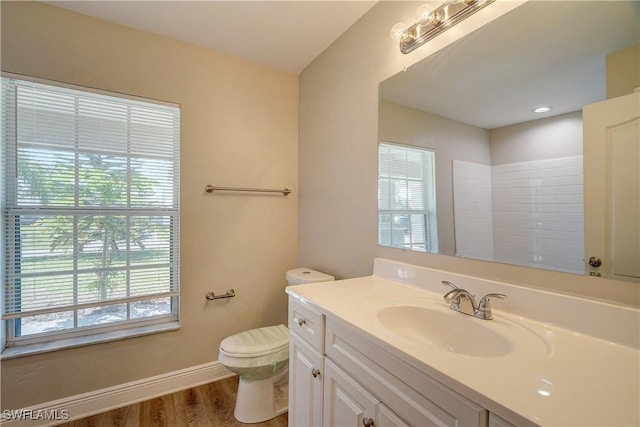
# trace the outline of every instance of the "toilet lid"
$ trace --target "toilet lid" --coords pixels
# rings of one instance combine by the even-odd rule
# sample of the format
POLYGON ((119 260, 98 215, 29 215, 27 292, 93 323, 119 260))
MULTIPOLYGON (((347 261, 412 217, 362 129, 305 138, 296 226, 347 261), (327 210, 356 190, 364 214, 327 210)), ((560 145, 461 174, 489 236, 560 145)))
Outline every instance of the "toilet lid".
POLYGON ((225 338, 220 345, 220 351, 235 357, 254 357, 269 354, 280 351, 288 347, 289 339, 289 331, 287 327, 283 325, 278 325, 245 331, 225 338))

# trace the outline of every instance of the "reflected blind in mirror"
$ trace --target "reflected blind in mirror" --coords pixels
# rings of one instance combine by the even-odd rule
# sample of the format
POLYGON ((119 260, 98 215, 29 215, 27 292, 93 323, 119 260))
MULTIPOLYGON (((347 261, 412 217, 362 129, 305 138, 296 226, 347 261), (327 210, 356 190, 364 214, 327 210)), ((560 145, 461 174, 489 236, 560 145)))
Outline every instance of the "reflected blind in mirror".
POLYGON ((378 151, 379 168, 378 179, 378 245, 434 253, 438 252, 435 186, 435 153, 430 150, 381 142, 378 151))

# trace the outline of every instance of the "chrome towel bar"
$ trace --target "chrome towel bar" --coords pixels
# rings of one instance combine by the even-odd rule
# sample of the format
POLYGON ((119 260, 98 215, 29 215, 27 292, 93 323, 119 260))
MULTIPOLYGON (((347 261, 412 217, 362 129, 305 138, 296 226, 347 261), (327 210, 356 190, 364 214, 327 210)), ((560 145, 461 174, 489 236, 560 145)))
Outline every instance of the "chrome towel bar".
POLYGON ((212 300, 228 298, 235 297, 235 293, 234 289, 228 289, 226 293, 221 295, 217 295, 212 291, 207 292, 205 296, 207 300, 212 300))
POLYGON ((289 188, 285 188, 281 190, 279 189, 269 189, 249 188, 227 187, 218 187, 210 185, 206 185, 203 190, 208 193, 211 193, 215 191, 230 191, 253 192, 257 192, 278 193, 282 193, 285 197, 292 192, 289 188))

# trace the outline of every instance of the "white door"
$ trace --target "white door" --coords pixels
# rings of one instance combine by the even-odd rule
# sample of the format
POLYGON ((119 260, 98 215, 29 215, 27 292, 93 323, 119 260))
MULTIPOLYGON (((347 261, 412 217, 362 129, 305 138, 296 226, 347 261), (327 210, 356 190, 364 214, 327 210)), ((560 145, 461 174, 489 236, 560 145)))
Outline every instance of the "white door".
POLYGON ((290 347, 289 358, 290 362, 289 373, 289 404, 288 425, 292 427, 314 427, 322 425, 323 380, 323 356, 307 344, 294 333, 290 333, 290 347))
POLYGON ((586 270, 591 275, 640 282, 640 92, 584 106, 583 112, 584 148, 584 190, 585 256, 586 270))
POLYGON ((327 358, 325 364, 323 425, 327 427, 374 427, 376 422, 374 422, 377 399, 369 393, 327 358))

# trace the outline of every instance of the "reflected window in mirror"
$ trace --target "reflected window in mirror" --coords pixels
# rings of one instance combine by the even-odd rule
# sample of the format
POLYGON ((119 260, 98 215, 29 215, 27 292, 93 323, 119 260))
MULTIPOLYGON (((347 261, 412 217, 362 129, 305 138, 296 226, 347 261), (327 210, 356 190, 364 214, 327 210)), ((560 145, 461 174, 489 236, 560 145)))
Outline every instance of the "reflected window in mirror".
POLYGON ((423 252, 438 253, 435 183, 435 152, 427 149, 406 146, 380 141, 378 153, 379 166, 378 181, 378 245, 413 250, 423 252))

